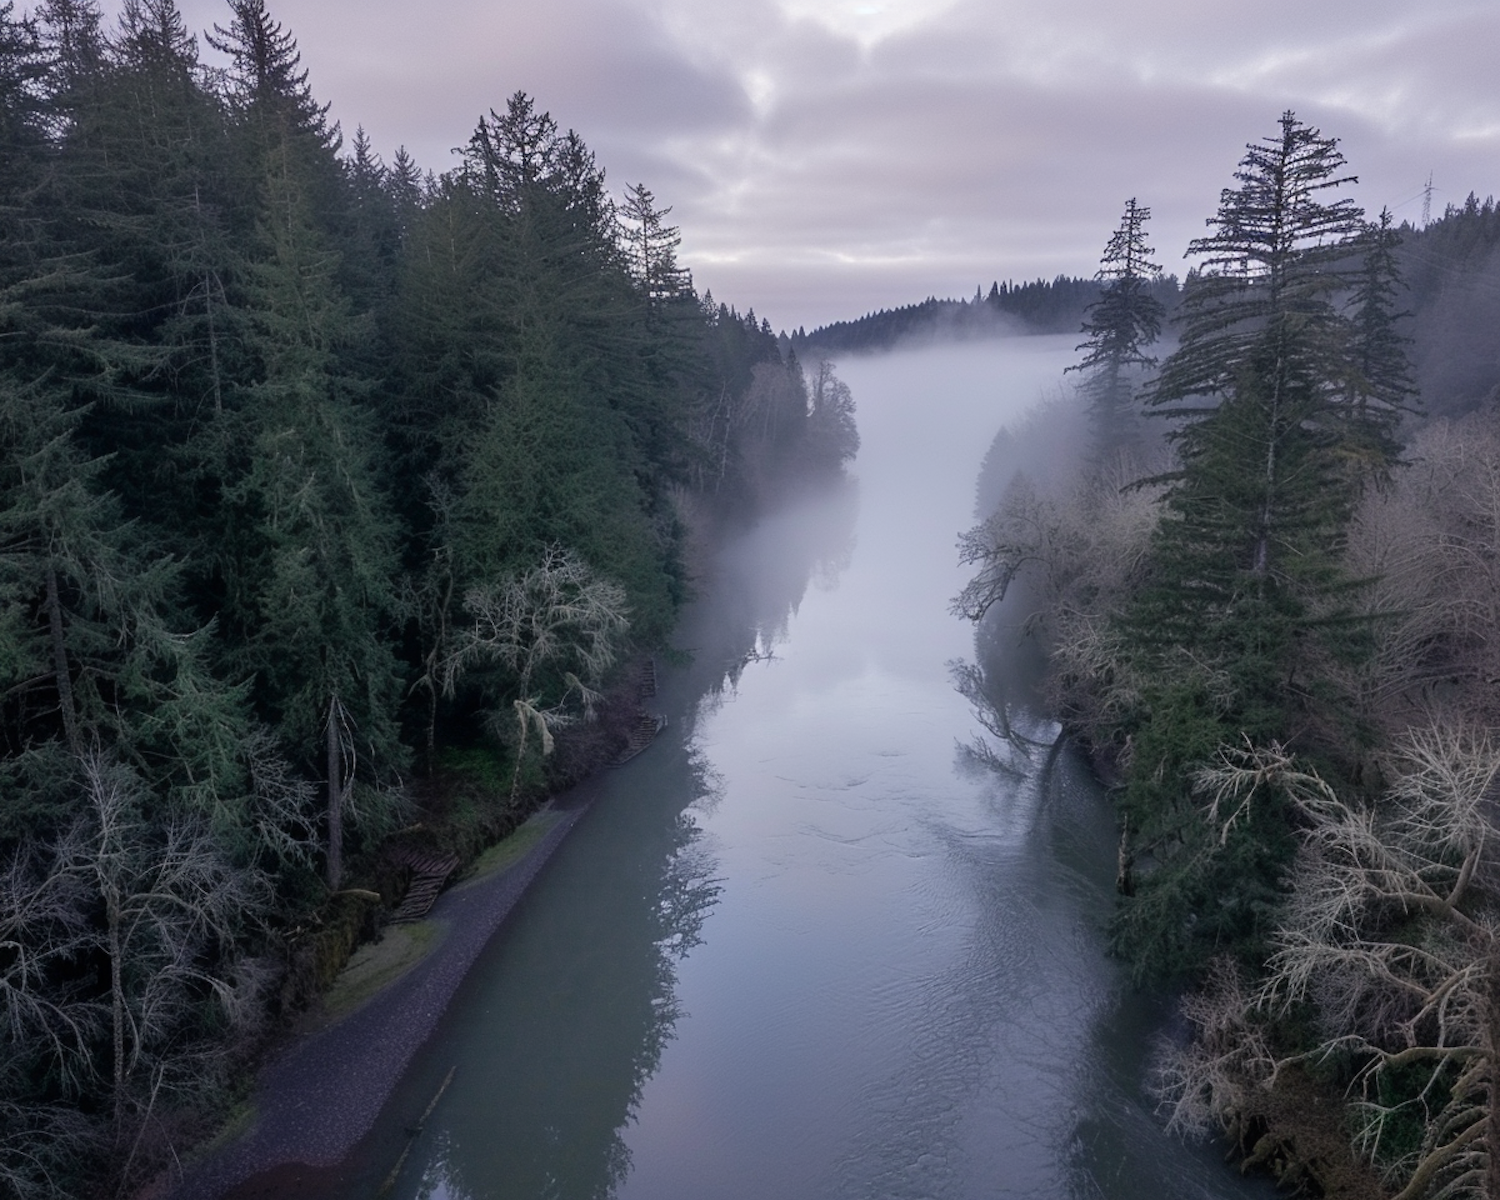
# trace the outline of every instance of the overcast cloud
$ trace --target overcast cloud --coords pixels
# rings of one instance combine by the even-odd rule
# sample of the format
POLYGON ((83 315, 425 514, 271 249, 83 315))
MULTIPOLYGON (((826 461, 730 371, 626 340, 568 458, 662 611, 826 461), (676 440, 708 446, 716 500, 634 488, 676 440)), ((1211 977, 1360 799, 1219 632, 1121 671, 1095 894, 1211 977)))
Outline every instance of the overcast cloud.
MULTIPOLYGON (((1427 174, 1434 176, 1434 208, 1500 189, 1500 91, 1492 62, 1500 40, 1500 5, 1493 0, 1317 0, 1148 0, 1129 6, 1113 0, 546 0, 268 0, 272 11, 297 37, 315 89, 348 131, 362 123, 385 158, 404 143, 425 167, 444 171, 481 113, 522 89, 595 149, 615 190, 642 181, 671 206, 697 286, 792 329, 936 295, 965 295, 995 279, 1090 273, 1127 197, 1151 206, 1158 259, 1180 274, 1187 240, 1201 233, 1247 142, 1271 133, 1286 107, 1340 140, 1367 208, 1418 221, 1427 174)), ((219 0, 179 0, 195 30, 225 18, 219 0)))

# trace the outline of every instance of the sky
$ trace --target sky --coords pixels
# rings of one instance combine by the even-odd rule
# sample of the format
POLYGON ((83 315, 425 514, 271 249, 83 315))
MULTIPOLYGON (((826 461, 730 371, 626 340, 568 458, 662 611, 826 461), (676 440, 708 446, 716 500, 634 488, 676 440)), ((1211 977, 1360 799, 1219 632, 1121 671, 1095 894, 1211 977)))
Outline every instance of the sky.
MULTIPOLYGON (((1500 43, 1499 0, 1004 0, 267 0, 271 12, 297 37, 314 91, 348 133, 361 124, 385 159, 404 144, 424 168, 445 171, 482 114, 520 89, 593 148, 614 191, 643 182, 682 229, 681 258, 702 290, 791 330, 937 296, 966 296, 996 280, 1091 274, 1128 197, 1153 209, 1149 232, 1163 268, 1181 275, 1187 241, 1202 234, 1248 142, 1273 134, 1285 109, 1340 140, 1365 208, 1420 223, 1429 174, 1434 215, 1468 195, 1500 192, 1500 89, 1493 56, 1500 43)), ((196 31, 225 20, 225 0, 178 0, 196 31)))

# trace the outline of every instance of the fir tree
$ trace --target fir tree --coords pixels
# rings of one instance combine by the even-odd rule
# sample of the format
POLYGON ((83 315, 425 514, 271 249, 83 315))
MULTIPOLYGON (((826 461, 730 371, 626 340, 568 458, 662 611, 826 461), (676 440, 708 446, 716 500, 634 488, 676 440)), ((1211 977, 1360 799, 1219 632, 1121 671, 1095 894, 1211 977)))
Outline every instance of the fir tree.
POLYGON ((1387 209, 1365 230, 1363 260, 1352 296, 1353 347, 1350 392, 1346 405, 1349 431, 1344 439, 1360 472, 1383 476, 1398 458, 1397 428, 1403 414, 1416 410, 1417 394, 1408 359, 1409 338, 1400 332, 1400 323, 1408 315, 1397 308, 1404 287, 1394 254, 1401 241, 1387 209))
POLYGON ((223 555, 226 630, 233 640, 230 662, 256 680, 255 695, 265 714, 310 773, 323 775, 328 799, 327 882, 336 889, 342 873, 342 811, 359 760, 367 767, 366 781, 386 783, 405 760, 394 725, 400 672, 385 638, 394 607, 395 531, 375 474, 376 440, 360 382, 343 371, 339 355, 358 329, 336 282, 337 260, 314 229, 296 178, 278 170, 274 159, 264 192, 263 257, 252 266, 249 299, 259 378, 244 387, 232 459, 244 465, 225 491, 227 527, 223 555))
POLYGON ((1099 299, 1090 305, 1082 330, 1087 340, 1076 348, 1086 352, 1080 363, 1067 369, 1086 373, 1082 387, 1095 427, 1095 457, 1102 460, 1131 442, 1134 422, 1132 374, 1155 366, 1157 360, 1146 351, 1158 339, 1165 310, 1148 286, 1161 274, 1146 239, 1144 226, 1150 217, 1150 209, 1128 199, 1120 225, 1106 246, 1096 278, 1103 286, 1099 299))
POLYGON ((1122 909, 1116 943, 1140 968, 1163 973, 1181 969, 1216 947, 1246 947, 1267 931, 1281 862, 1274 813, 1225 829, 1211 828, 1185 781, 1186 771, 1222 743, 1305 736, 1312 710, 1338 711, 1315 678, 1299 678, 1298 670, 1318 636, 1339 630, 1339 550, 1355 490, 1344 463, 1348 325, 1333 303, 1350 276, 1349 257, 1365 226, 1352 200, 1323 196, 1349 181, 1336 143, 1285 113, 1279 134, 1249 147, 1234 188, 1224 190, 1211 235, 1190 244, 1207 262, 1189 280, 1184 297, 1181 346, 1166 362, 1148 400, 1175 419, 1180 468, 1171 478, 1148 566, 1150 577, 1120 629, 1142 683, 1142 708, 1132 729, 1131 781, 1122 804, 1129 836, 1159 862, 1122 909), (1198 923, 1186 934, 1185 914, 1198 923))

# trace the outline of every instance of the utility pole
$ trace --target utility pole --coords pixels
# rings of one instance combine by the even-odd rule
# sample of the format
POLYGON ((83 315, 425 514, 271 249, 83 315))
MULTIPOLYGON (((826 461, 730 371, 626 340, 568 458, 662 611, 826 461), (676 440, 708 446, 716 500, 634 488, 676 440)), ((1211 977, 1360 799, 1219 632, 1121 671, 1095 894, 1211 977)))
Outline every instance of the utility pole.
POLYGON ((1430 171, 1423 193, 1422 227, 1425 231, 1431 220, 1431 206, 1433 187, 1432 173, 1430 171))

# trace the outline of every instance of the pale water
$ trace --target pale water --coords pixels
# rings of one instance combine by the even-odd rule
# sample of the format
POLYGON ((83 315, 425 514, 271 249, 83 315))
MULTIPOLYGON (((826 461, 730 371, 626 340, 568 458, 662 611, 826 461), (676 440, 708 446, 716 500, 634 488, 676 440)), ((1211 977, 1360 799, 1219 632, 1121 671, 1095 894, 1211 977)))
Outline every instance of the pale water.
MULTIPOLYGON (((1036 338, 850 360, 839 365, 857 400, 864 447, 847 483, 790 504, 727 546, 677 639, 692 665, 663 671, 658 706, 671 722, 657 743, 631 764, 586 785, 596 802, 476 968, 362 1151, 365 1197, 401 1154, 407 1130, 454 1066, 454 1078, 413 1147, 392 1195, 460 1200, 672 1200, 1034 1196, 1150 1198, 1265 1195, 1226 1169, 1216 1148, 1185 1146, 1162 1133, 1143 1082, 1166 1002, 1132 993, 1102 945, 1114 877, 1114 827, 1097 785, 1072 753, 1021 755, 987 740, 1013 770, 996 770, 962 748, 984 732, 970 702, 954 688, 953 660, 975 660, 975 630, 947 610, 963 581, 953 543, 972 518, 975 475, 994 431, 1058 386, 1076 338, 1036 338)), ((1023 697, 1009 716, 1020 733, 1046 744, 1058 730, 1024 703, 1025 650, 1004 632, 981 648, 990 692, 1023 697)))

